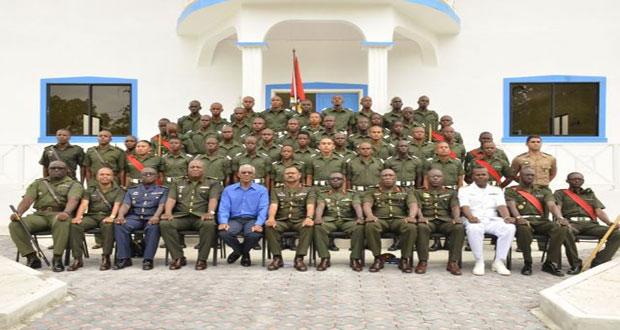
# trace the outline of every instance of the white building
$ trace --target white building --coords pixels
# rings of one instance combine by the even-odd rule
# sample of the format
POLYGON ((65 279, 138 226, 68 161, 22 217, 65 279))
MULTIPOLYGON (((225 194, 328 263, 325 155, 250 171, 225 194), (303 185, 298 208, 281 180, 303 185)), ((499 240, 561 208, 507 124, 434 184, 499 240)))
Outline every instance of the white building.
MULTIPOLYGON (((348 107, 356 108, 359 97, 370 94, 377 112, 389 111, 389 99, 396 95, 415 108, 418 96, 430 95, 432 108, 442 114, 451 114, 469 149, 476 146, 479 131, 491 131, 511 158, 525 151, 523 135, 533 130, 546 132, 544 149, 558 157, 560 172, 552 187, 562 187, 566 173, 577 170, 585 173, 587 185, 596 188, 612 215, 620 213, 620 208, 611 204, 620 195, 619 154, 620 132, 614 129, 618 121, 620 98, 614 91, 619 89, 620 68, 617 64, 620 24, 616 19, 620 8, 618 1, 538 0, 505 1, 489 0, 159 0, 30 1, 4 0, 0 2, 0 84, 5 122, 0 149, 1 201, 16 204, 26 185, 42 173, 38 161, 42 148, 55 140, 48 131, 55 113, 48 113, 55 84, 123 84, 130 88, 108 90, 101 87, 90 99, 104 108, 106 97, 116 93, 126 98, 131 117, 127 130, 144 139, 156 133, 156 121, 163 116, 175 120, 188 112, 187 103, 193 99, 201 100, 204 113, 212 101, 224 104, 226 118, 247 94, 257 98, 256 110, 263 110, 270 96, 279 91, 288 92, 292 68, 292 48, 297 50, 306 91, 314 94, 318 109, 328 105, 333 93, 344 94, 348 107)), ((72 142, 88 146, 95 138, 74 136, 72 142)), ((95 116, 91 125, 95 131, 100 118, 95 116)))

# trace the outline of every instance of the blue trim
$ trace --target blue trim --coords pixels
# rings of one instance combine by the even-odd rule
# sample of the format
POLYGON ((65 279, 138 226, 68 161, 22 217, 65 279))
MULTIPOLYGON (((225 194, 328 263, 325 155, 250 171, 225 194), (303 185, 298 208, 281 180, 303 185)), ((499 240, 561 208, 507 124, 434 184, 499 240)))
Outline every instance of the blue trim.
POLYGON ((360 45, 365 46, 393 46, 394 44, 394 42, 372 42, 364 41, 360 43, 362 44, 360 45))
MULTIPOLYGON (((368 86, 365 84, 332 83, 325 82, 311 82, 307 83, 303 83, 304 90, 308 89, 323 90, 362 90, 362 96, 368 96, 368 86)), ((265 109, 269 109, 271 107, 270 102, 272 90, 276 89, 280 90, 281 89, 291 90, 291 83, 287 83, 285 84, 267 84, 265 90, 265 109)))
POLYGON ((267 47, 268 46, 266 42, 236 42, 236 45, 239 46, 263 46, 267 47))
POLYGON ((543 142, 550 143, 607 143, 606 132, 606 77, 602 76, 581 76, 559 75, 550 75, 546 76, 503 78, 503 133, 502 142, 507 143, 525 143, 527 136, 510 136, 510 83, 564 83, 569 82, 573 83, 594 82, 599 83, 599 111, 598 136, 542 136, 543 142))
POLYGON ((221 3, 227 2, 230 0, 198 0, 196 1, 185 8, 178 19, 177 20, 177 29, 181 23, 188 17, 193 13, 203 8, 204 8, 221 3))
MULTIPOLYGON (((110 78, 85 76, 85 77, 49 78, 41 79, 40 84, 40 135, 37 141, 39 143, 56 143, 56 137, 46 135, 47 119, 47 84, 130 84, 132 92, 131 99, 131 135, 137 136, 138 110, 138 79, 110 78)), ((97 143, 97 136, 71 136, 71 143, 97 143)), ((120 143, 124 142, 124 136, 115 136, 111 139, 113 143, 120 143)))

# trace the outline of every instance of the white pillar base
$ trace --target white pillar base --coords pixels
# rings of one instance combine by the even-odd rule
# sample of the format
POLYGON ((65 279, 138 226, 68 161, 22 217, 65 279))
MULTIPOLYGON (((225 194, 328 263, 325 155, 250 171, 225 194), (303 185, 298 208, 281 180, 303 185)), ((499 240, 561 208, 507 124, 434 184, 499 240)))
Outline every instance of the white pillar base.
POLYGON ((255 99, 255 111, 261 111, 264 103, 263 80, 263 58, 262 54, 263 50, 267 49, 267 44, 264 42, 238 42, 237 45, 242 52, 242 97, 251 96, 255 99))

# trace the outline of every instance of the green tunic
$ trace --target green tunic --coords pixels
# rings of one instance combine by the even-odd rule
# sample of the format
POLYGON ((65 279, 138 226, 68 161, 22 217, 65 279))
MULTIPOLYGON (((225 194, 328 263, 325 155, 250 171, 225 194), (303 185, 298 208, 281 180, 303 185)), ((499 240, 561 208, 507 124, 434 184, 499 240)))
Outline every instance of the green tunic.
POLYGON ((292 113, 289 109, 277 108, 271 108, 260 113, 260 115, 266 122, 268 127, 277 132, 285 131, 288 120, 292 117, 292 113))
POLYGON ((416 196, 423 215, 427 220, 440 220, 446 222, 450 222, 453 220, 452 211, 452 207, 459 206, 457 191, 449 188, 439 188, 437 189, 428 189, 416 190, 416 196))
POLYGON ((385 142, 382 139, 378 145, 373 143, 371 143, 371 144, 373 151, 373 156, 374 158, 378 158, 383 160, 395 154, 395 145, 385 142))
POLYGON ((546 202, 550 201, 555 202, 555 199, 550 188, 534 185, 528 189, 520 185, 506 188, 504 192, 506 201, 514 201, 518 210, 521 215, 529 215, 546 217, 548 212, 546 202), (536 207, 532 204, 524 197, 517 192, 517 190, 525 191, 537 198, 543 207, 543 213, 541 214, 536 207))
POLYGON ((216 130, 212 129, 212 126, 211 126, 205 130, 199 129, 201 130, 193 131, 193 130, 188 133, 188 139, 192 142, 193 148, 192 153, 197 154, 202 154, 206 153, 205 141, 209 138, 218 138, 218 134, 216 130))
MULTIPOLYGON (((472 175, 473 169, 474 168, 479 165, 482 166, 482 165, 478 163, 478 160, 483 161, 487 163, 494 168, 497 173, 505 178, 513 178, 513 171, 508 162, 504 160, 500 159, 496 156, 491 159, 485 159, 487 158, 479 159, 472 159, 465 167, 465 172, 468 177, 472 175)), ((489 175, 489 182, 498 182, 493 175, 489 175)))
POLYGON ((214 178, 221 181, 228 177, 232 174, 232 160, 230 157, 217 154, 213 156, 209 156, 205 154, 195 157, 194 160, 200 161, 204 164, 205 170, 205 177, 214 178))
POLYGON ((285 186, 276 188, 272 191, 270 199, 270 204, 278 204, 278 209, 275 218, 276 221, 289 221, 293 223, 301 223, 306 217, 306 205, 315 205, 315 195, 310 187, 306 187, 299 185, 298 187, 291 189, 285 186))
POLYGON ((160 171, 164 172, 167 178, 173 178, 186 177, 188 169, 189 162, 191 161, 191 157, 183 153, 181 153, 178 155, 167 154, 162 157, 160 171))
POLYGON ((82 193, 82 200, 89 200, 88 211, 84 214, 85 216, 102 215, 108 216, 112 209, 112 208, 115 203, 122 203, 125 194, 125 190, 117 184, 113 184, 109 189, 105 190, 98 185, 89 187, 82 193), (109 203, 110 206, 103 200, 97 190, 102 194, 109 203))
POLYGON ((199 113, 197 116, 193 117, 190 115, 183 116, 178 119, 177 122, 179 133, 180 134, 184 134, 190 131, 196 131, 200 130, 201 126, 201 116, 199 113))
POLYGON ((80 199, 84 190, 81 184, 68 176, 56 181, 49 180, 49 177, 36 179, 33 183, 28 186, 25 195, 31 198, 35 201, 33 207, 35 210, 43 210, 49 208, 58 212, 62 212, 64 209, 69 197, 74 197, 80 199), (60 203, 55 200, 43 181, 48 181, 60 203))
POLYGON ((430 127, 433 131, 437 131, 439 121, 439 117, 436 111, 427 109, 425 112, 419 109, 415 109, 413 115, 413 120, 417 122, 422 124, 426 129, 426 133, 428 137, 430 127))
POLYGON ((363 160, 361 156, 358 156, 347 162, 347 177, 353 186, 362 186, 367 187, 376 186, 379 182, 380 173, 384 168, 384 160, 372 157, 367 161, 363 160))
POLYGON ((270 144, 272 145, 268 147, 265 146, 264 142, 261 141, 261 142, 257 148, 257 153, 263 153, 269 156, 270 159, 274 161, 279 159, 281 158, 280 154, 282 146, 278 144, 274 143, 270 144))
POLYGON ((57 145, 50 145, 45 148, 41 157, 39 164, 47 168, 52 161, 58 160, 62 161, 67 165, 68 169, 68 173, 72 178, 76 178, 77 166, 82 165, 85 155, 82 147, 76 145, 68 144, 63 150, 57 145))
POLYGON ((298 160, 293 159, 290 163, 284 164, 282 160, 277 161, 273 162, 271 166, 272 170, 271 171, 271 178, 275 184, 284 184, 284 170, 289 167, 293 166, 299 170, 301 174, 302 180, 306 177, 306 166, 305 162, 298 160))
POLYGON ((121 169, 125 169, 126 165, 126 159, 124 151, 119 148, 110 145, 103 149, 98 146, 92 147, 87 150, 82 165, 86 167, 90 167, 91 171, 90 170, 91 175, 89 179, 89 184, 94 184, 97 171, 103 167, 110 167, 116 175, 121 169))
POLYGON ((351 109, 345 108, 341 108, 338 110, 330 107, 330 108, 323 109, 321 114, 324 119, 326 116, 330 115, 335 117, 335 129, 338 131, 346 131, 348 127, 355 125, 355 113, 351 109))
POLYGON ((352 190, 347 190, 344 192, 337 192, 332 189, 322 191, 317 193, 317 204, 324 204, 325 208, 323 214, 323 222, 331 222, 339 220, 348 221, 356 221, 357 216, 353 207, 354 204, 361 204, 360 196, 352 190))
POLYGON ((223 188, 220 183, 215 180, 208 179, 198 180, 192 180, 188 179, 186 180, 174 182, 171 186, 168 193, 168 199, 174 199, 176 202, 173 212, 173 217, 178 218, 185 217, 191 215, 199 217, 203 216, 208 210, 208 204, 210 199, 219 199, 223 188))
POLYGON ((371 138, 368 134, 362 136, 360 132, 353 134, 349 135, 347 139, 349 143, 348 147, 352 150, 357 150, 359 144, 363 142, 366 142, 371 143, 372 139, 371 138))
POLYGON ((436 158, 428 158, 424 165, 424 174, 428 173, 429 169, 437 169, 441 170, 444 177, 444 186, 453 186, 458 184, 458 175, 464 175, 464 171, 461 160, 449 158, 443 163, 437 156, 436 158))
MULTIPOLYGON (((147 156, 141 157, 134 155, 130 155, 139 161, 145 168, 152 168, 156 170, 156 171, 160 171, 162 167, 162 161, 161 157, 149 154, 145 155, 147 156)), ((141 171, 133 165, 128 156, 126 165, 125 170, 127 175, 132 179, 141 179, 141 171)), ((139 183, 135 183, 136 185, 139 183)))
POLYGON ((245 148, 242 144, 238 142, 233 140, 233 142, 229 144, 226 144, 224 140, 219 143, 218 152, 219 154, 233 158, 236 154, 244 152, 245 148))
POLYGON ((363 203, 368 203, 371 205, 374 215, 380 219, 390 220, 393 219, 402 219, 408 216, 409 205, 417 202, 414 190, 408 191, 396 186, 389 190, 385 190, 380 187, 372 188, 370 190, 363 199, 363 203))
POLYGON ((239 171, 240 166, 247 164, 254 166, 256 171, 255 175, 256 179, 262 179, 266 177, 271 171, 271 164, 272 162, 268 156, 268 155, 261 153, 256 153, 250 156, 246 152, 242 153, 239 153, 233 158, 232 163, 232 169, 235 174, 239 171))
MULTIPOLYGON (((588 213, 571 198, 567 195, 563 188, 554 192, 554 196, 558 204, 560 204, 562 213, 564 217, 568 218, 573 217, 590 217, 588 213)), ((590 188, 586 188, 578 192, 570 188, 571 191, 580 197, 589 205, 594 209, 600 208, 601 209, 605 209, 604 204, 596 197, 594 192, 590 188)))
POLYGON ((312 175, 313 180, 328 180, 330 174, 336 172, 346 175, 347 172, 346 161, 344 158, 334 153, 332 153, 329 157, 325 157, 320 153, 311 156, 310 161, 307 165, 306 175, 312 175))
POLYGON ((417 176, 422 174, 423 168, 423 164, 422 160, 415 156, 407 155, 404 159, 397 155, 386 158, 388 159, 385 162, 385 168, 393 170, 395 173, 398 181, 409 181, 411 182, 416 180, 417 176))
POLYGON ((411 143, 409 149, 409 154, 414 155, 419 158, 422 159, 426 159, 432 157, 435 153, 435 146, 434 144, 427 141, 425 141, 420 145, 419 145, 414 142, 411 143))

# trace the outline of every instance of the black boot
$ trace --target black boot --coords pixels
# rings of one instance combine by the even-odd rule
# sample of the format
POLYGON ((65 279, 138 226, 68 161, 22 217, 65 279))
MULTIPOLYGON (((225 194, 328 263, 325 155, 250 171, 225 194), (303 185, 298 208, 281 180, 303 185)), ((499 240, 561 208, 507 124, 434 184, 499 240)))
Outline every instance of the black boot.
POLYGON ((393 243, 388 249, 388 251, 396 251, 400 249, 400 239, 398 238, 394 238, 393 243))
POLYGON ((27 256, 27 261, 26 265, 31 268, 34 269, 38 269, 42 267, 41 260, 34 254, 36 253, 32 253, 28 255, 27 256))
POLYGON ((64 265, 62 260, 62 256, 54 256, 52 262, 52 270, 55 272, 62 272, 65 270, 64 265))
POLYGON ((339 251, 339 248, 335 245, 335 241, 334 238, 329 237, 329 242, 328 249, 331 251, 339 251))
POLYGON ((532 263, 526 261, 521 271, 521 274, 524 275, 528 276, 532 275, 532 263))
POLYGON ((429 249, 429 251, 433 252, 434 251, 440 250, 442 248, 442 244, 441 243, 440 238, 436 237, 434 239, 434 243, 432 245, 429 249))

